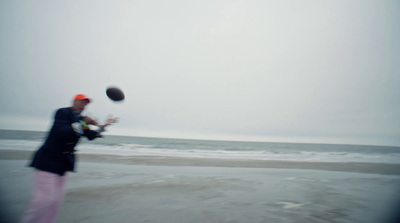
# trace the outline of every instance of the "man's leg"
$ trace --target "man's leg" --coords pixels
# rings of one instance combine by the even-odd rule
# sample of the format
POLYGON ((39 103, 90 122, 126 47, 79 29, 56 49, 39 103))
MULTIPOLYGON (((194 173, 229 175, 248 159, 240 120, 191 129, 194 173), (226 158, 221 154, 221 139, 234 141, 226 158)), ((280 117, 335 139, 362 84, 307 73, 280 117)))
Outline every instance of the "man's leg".
POLYGON ((29 206, 21 222, 24 223, 42 223, 52 205, 54 205, 57 201, 55 194, 56 189, 58 185, 57 182, 60 177, 59 175, 44 171, 36 170, 35 169, 33 177, 33 197, 29 206))
POLYGON ((45 214, 42 218, 43 220, 40 222, 47 223, 51 223, 55 222, 56 218, 58 215, 59 211, 64 199, 65 190, 65 186, 67 179, 67 175, 61 176, 57 175, 56 186, 54 189, 53 193, 54 201, 45 214))

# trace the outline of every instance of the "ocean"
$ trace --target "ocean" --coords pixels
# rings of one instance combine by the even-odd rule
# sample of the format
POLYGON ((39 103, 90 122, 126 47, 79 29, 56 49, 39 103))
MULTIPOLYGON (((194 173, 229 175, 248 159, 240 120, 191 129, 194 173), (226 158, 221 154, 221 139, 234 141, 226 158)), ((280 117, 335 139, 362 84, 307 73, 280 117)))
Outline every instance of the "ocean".
MULTIPOLYGON (((78 154, 101 154, 125 156, 159 156, 180 157, 203 158, 230 159, 261 160, 291 161, 308 162, 356 162, 371 163, 400 164, 400 147, 357 145, 316 144, 296 143, 260 142, 251 142, 229 141, 176 139, 124 136, 105 135, 103 138, 90 141, 83 137, 76 148, 78 154)), ((42 144, 48 132, 32 131, 4 130, 0 130, 0 150, 19 150, 34 151, 42 144)))

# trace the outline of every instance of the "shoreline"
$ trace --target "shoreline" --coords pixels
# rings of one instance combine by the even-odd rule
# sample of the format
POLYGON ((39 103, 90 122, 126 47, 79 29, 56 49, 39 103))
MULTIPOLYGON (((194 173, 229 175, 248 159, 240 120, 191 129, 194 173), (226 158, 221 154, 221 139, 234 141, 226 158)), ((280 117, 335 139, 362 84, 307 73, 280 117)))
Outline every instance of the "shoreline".
MULTIPOLYGON (((375 174, 392 175, 400 175, 400 164, 367 163, 355 162, 342 163, 338 162, 304 162, 288 161, 266 160, 253 160, 239 159, 231 160, 227 159, 205 158, 176 157, 162 156, 122 156, 114 155, 92 154, 77 154, 78 166, 80 162, 103 163, 108 163, 134 165, 165 166, 184 166, 207 167, 219 167, 252 168, 294 169, 315 170, 332 171, 375 174)), ((0 150, 0 160, 29 160, 32 155, 33 151, 26 151, 20 150, 16 151, 10 150, 0 150)))

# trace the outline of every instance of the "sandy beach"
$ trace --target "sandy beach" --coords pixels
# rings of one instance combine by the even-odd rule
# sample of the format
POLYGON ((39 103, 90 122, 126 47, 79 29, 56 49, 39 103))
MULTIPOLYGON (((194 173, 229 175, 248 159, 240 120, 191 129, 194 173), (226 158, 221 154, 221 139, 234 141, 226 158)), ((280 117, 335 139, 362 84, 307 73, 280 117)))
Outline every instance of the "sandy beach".
MULTIPOLYGON (((337 163, 227 160, 192 158, 160 157, 139 157, 82 154, 79 158, 77 173, 70 173, 65 200, 57 222, 62 223, 76 222, 91 223, 147 222, 151 223, 172 222, 180 223, 227 222, 235 223, 244 222, 248 223, 265 222, 278 223, 313 222, 360 222, 364 223, 387 222, 395 222, 395 213, 398 213, 400 197, 400 164, 337 163)), ((31 196, 31 169, 26 167, 31 151, 10 151, 2 150, 0 154, 0 198, 1 222, 18 222, 31 196)))

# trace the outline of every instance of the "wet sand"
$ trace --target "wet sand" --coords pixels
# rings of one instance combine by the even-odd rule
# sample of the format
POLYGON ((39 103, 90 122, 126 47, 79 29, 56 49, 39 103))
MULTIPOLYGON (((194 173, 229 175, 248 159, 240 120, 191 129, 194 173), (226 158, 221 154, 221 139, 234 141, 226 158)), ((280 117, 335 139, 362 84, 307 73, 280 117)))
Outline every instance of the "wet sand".
MULTIPOLYGON (((394 217, 399 210, 400 186, 399 165, 354 163, 315 163, 268 161, 228 160, 163 157, 124 157, 104 155, 91 155, 83 154, 78 157, 77 173, 71 173, 66 192, 66 198, 57 222, 63 223, 72 222, 100 223, 111 222, 116 223, 137 222, 161 223, 168 222, 184 223, 189 222, 197 223, 210 222, 270 222, 274 223, 315 222, 395 222, 394 217)), ((1 222, 17 222, 29 201, 31 190, 31 169, 26 167, 31 152, 21 151, 0 151, 0 188, 1 192, 0 207, 2 211, 1 222)))

